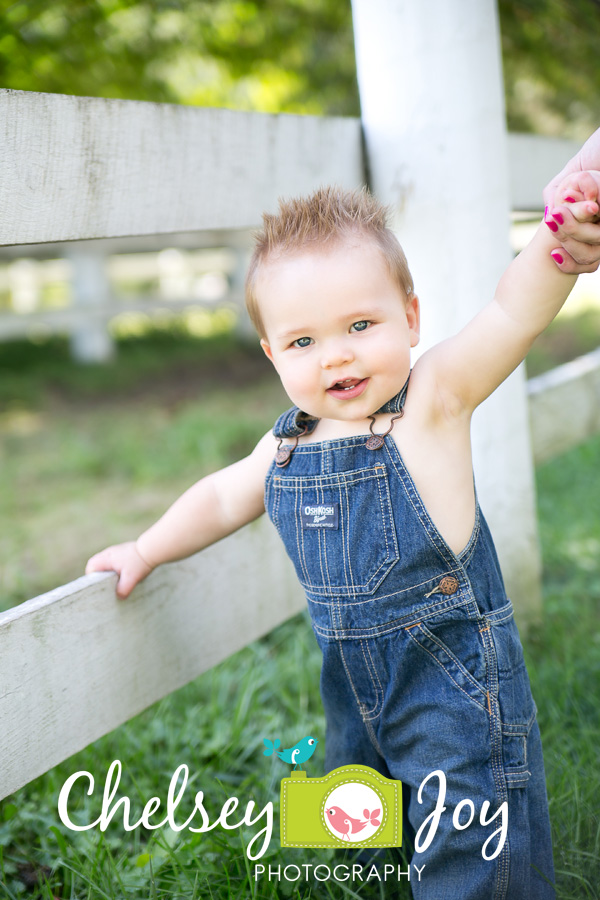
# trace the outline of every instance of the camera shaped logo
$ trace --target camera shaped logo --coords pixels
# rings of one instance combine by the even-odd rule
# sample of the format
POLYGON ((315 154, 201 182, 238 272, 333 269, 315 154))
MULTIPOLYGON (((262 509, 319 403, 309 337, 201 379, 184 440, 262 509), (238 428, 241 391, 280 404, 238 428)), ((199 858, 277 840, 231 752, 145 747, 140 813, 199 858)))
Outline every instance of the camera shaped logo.
POLYGON ((402 785, 400 781, 388 779, 369 767, 357 764, 340 767, 319 778, 308 778, 305 771, 293 771, 290 777, 281 780, 281 820, 280 833, 282 846, 310 848, 331 847, 400 847, 402 842, 402 785))

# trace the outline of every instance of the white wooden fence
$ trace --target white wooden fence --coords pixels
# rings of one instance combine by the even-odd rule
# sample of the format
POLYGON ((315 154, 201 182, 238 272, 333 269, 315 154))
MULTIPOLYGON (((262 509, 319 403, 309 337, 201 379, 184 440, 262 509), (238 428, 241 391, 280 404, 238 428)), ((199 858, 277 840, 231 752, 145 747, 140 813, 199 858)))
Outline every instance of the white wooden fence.
MULTIPOLYGON (((256 226, 262 210, 274 207, 278 196, 306 192, 327 181, 353 187, 365 181, 360 121, 355 120, 251 114, 0 90, 0 244, 12 245, 203 230, 240 229, 256 226)), ((82 578, 0 615, 0 798, 10 793, 303 608, 303 597, 270 523, 263 519, 189 560, 159 568, 123 603, 114 594, 115 575, 104 573, 82 578)), ((556 147, 538 139, 522 158, 519 138, 511 142, 512 169, 527 173, 512 179, 513 207, 529 209, 549 177, 572 154, 572 146, 556 147)), ((452 4, 459 30, 463 19, 479 48, 483 38, 472 23, 491 9, 491 0, 452 4)), ((423 6, 432 53, 441 53, 431 34, 434 25, 444 31, 448 17, 447 0, 428 0, 423 6)), ((355 7, 371 13, 386 6, 387 0, 355 0, 355 7)), ((367 144, 378 137, 372 119, 367 144)), ((406 48, 411 42, 397 39, 389 46, 406 48)), ((371 28, 377 16, 363 17, 371 28)), ((455 90, 465 107, 469 98, 455 90)))

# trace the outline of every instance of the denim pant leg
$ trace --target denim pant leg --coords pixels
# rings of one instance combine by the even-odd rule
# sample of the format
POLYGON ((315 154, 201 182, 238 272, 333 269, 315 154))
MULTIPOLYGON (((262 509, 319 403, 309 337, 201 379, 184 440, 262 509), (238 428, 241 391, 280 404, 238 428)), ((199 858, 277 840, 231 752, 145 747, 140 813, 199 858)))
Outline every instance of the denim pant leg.
MULTIPOLYGON (((429 847, 414 853, 412 864, 423 868, 420 882, 412 871, 411 886, 415 900, 552 900, 554 896, 551 848, 541 748, 537 726, 518 723, 502 727, 499 702, 503 692, 510 695, 504 707, 509 708, 524 685, 504 673, 498 696, 491 701, 477 681, 479 663, 468 657, 465 665, 449 651, 402 630, 370 640, 331 642, 324 649, 322 688, 328 721, 327 746, 327 769, 357 761, 403 782, 410 830, 414 836, 434 810, 442 787, 440 777, 426 778, 437 768, 445 774, 445 805, 429 847), (486 800, 488 821, 506 800, 508 807, 508 828, 504 848, 494 860, 483 859, 482 847, 502 822, 503 812, 485 826, 480 821, 482 807, 486 800), (462 810, 455 822, 464 826, 473 812, 471 825, 457 829, 452 817, 457 806, 462 810), (417 796, 424 781, 420 801, 417 796)), ((487 855, 493 854, 498 836, 487 843, 487 855)), ((428 829, 425 824, 421 837, 421 849, 428 829)))
MULTIPOLYGON (((355 642, 325 642, 319 641, 323 655, 321 675, 321 694, 326 716, 325 773, 343 765, 360 764, 369 766, 386 777, 392 777, 381 754, 376 749, 373 730, 368 721, 369 710, 365 707, 354 685, 354 680, 348 677, 348 666, 354 666, 355 642)), ((362 691, 360 683, 357 690, 362 691)))
MULTIPOLYGON (((417 848, 412 863, 426 866, 420 882, 411 882, 415 900, 554 900, 551 842, 541 745, 527 676, 514 623, 508 622, 486 633, 486 653, 479 654, 478 624, 441 622, 424 629, 408 629, 380 644, 379 666, 383 667, 386 660, 402 661, 400 670, 388 669, 388 685, 377 732, 381 748, 392 775, 410 786, 408 817, 416 834, 437 803, 441 780, 435 776, 425 783, 419 804, 417 791, 434 768, 444 772, 446 784, 445 810, 440 816, 438 829, 428 848, 420 853, 417 848), (502 814, 488 822, 505 802, 508 809, 507 835, 502 851, 493 859, 483 859, 482 849, 494 831, 502 824, 502 814), (481 824, 481 810, 487 800, 487 825, 481 824), (466 799, 473 804, 463 804, 456 820, 452 821, 456 808, 466 799), (468 822, 473 809, 473 822, 463 830, 455 828, 468 822)), ((490 856, 498 845, 498 836, 488 842, 485 855, 490 856)))
POLYGON ((511 854, 510 877, 507 898, 526 896, 534 900, 553 900, 555 894, 553 889, 554 877, 550 823, 549 819, 541 739, 537 722, 535 720, 527 739, 527 767, 530 774, 529 780, 523 788, 516 787, 509 791, 509 835, 525 828, 529 828, 529 857, 525 854, 511 854), (529 885, 527 893, 523 893, 522 885, 529 885))

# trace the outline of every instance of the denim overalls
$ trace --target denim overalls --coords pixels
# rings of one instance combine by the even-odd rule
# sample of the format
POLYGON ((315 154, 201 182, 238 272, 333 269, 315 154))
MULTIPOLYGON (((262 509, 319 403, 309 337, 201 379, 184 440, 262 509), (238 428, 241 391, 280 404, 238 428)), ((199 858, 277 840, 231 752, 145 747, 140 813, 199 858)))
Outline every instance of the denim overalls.
MULTIPOLYGON (((430 847, 413 855, 412 863, 424 868, 419 882, 412 865, 411 888, 417 900, 549 900, 554 897, 552 855, 544 772, 536 713, 511 604, 506 595, 491 535, 477 504, 475 526, 468 544, 457 557, 446 544, 428 514, 390 434, 379 449, 369 450, 365 435, 298 445, 283 467, 272 463, 266 478, 265 508, 282 538, 306 593, 313 628, 323 655, 321 691, 327 719, 326 769, 359 762, 402 781, 408 832, 414 836, 436 805, 441 780, 435 776, 426 783, 418 802, 419 786, 433 770, 443 770, 447 780, 445 808, 430 847), (482 826, 479 816, 485 800, 488 820, 508 800, 508 831, 502 852, 493 860, 483 860, 482 847, 501 823, 500 816, 482 826), (473 803, 461 805, 456 828, 452 820, 455 807, 468 798, 473 803)), ((273 430, 276 437, 292 437, 314 428, 317 422, 295 408, 280 416, 273 430)), ((401 412, 407 386, 380 411, 401 412)), ((492 837, 485 850, 489 857, 496 846, 492 837)))

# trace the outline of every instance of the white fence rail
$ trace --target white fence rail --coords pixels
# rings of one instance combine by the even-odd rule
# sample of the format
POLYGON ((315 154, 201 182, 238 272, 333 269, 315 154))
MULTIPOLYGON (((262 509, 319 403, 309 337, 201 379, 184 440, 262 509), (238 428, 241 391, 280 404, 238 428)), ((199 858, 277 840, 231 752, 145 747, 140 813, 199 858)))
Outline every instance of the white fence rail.
POLYGON ((600 431, 600 347, 592 352, 530 380, 528 386, 530 421, 534 461, 541 463, 574 447, 600 431))
POLYGON ((117 600, 114 590, 116 575, 100 573, 82 578, 0 614, 0 799, 4 797, 267 632, 300 610, 305 599, 273 527, 265 517, 186 561, 160 567, 124 601, 117 600))
POLYGON ((0 244, 19 244, 190 231, 255 227, 264 209, 274 208, 279 195, 307 192, 319 184, 332 182, 352 188, 363 181, 360 123, 357 119, 267 114, 1 90, 0 95, 0 244))

